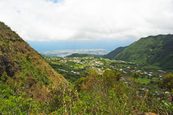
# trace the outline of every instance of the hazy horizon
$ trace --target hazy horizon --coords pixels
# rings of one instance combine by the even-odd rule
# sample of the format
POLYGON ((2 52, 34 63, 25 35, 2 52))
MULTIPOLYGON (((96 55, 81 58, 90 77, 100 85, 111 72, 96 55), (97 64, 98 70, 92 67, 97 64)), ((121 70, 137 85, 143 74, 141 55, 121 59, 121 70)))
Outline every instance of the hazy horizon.
POLYGON ((39 52, 43 52, 57 50, 67 50, 72 49, 70 50, 83 49, 104 49, 108 51, 111 51, 118 47, 125 46, 126 46, 132 43, 133 42, 135 41, 133 40, 122 41, 120 40, 108 40, 104 39, 106 40, 84 40, 86 41, 80 40, 64 40, 48 41, 27 41, 30 45, 32 47, 38 51, 39 52))

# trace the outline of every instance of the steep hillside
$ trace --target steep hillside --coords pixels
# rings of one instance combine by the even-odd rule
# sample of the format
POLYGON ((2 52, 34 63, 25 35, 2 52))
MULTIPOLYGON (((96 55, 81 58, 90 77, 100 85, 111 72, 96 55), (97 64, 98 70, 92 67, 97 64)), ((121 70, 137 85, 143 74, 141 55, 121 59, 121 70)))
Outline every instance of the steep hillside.
MULTIPOLYGON (((58 74, 46 63, 42 57, 25 42, 13 31, 3 23, 0 22, 0 92, 5 91, 4 87, 15 93, 8 95, 16 95, 14 96, 25 95, 26 97, 30 97, 38 101, 47 101, 52 98, 51 97, 51 92, 57 89, 61 86, 66 86, 67 82, 62 76, 58 74)), ((6 94, 0 93, 0 97, 6 97, 6 94)))
POLYGON ((111 59, 114 59, 117 54, 118 54, 126 48, 127 47, 119 47, 117 48, 106 55, 103 56, 103 57, 111 59))
POLYGON ((144 38, 142 38, 138 41, 134 43, 127 47, 123 50, 114 56, 114 60, 115 59, 121 60, 134 62, 140 64, 147 65, 151 65, 160 67, 166 69, 173 69, 173 35, 160 35, 156 36, 151 36, 144 38))

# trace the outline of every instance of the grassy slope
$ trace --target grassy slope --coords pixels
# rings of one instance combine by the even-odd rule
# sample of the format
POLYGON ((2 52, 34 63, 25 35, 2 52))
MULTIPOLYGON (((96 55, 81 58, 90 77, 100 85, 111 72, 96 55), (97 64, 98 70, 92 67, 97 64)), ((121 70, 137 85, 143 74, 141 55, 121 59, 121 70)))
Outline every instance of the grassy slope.
POLYGON ((150 36, 146 38, 143 38, 136 42, 132 44, 126 48, 114 57, 114 59, 124 60, 125 61, 129 61, 141 64, 148 65, 158 66, 167 69, 172 69, 173 67, 173 35, 159 35, 157 36, 150 36))
POLYGON ((0 77, 1 75, 0 84, 1 86, 5 86, 4 85, 13 91, 18 95, 25 93, 27 94, 27 97, 31 97, 34 99, 42 101, 44 100, 45 101, 49 100, 51 96, 50 93, 53 89, 58 89, 60 85, 64 85, 68 82, 60 75, 55 72, 44 60, 41 56, 26 43, 14 32, 8 27, 4 24, 0 22, 0 77))
POLYGON ((118 54, 123 51, 126 47, 119 47, 117 48, 106 55, 102 56, 106 58, 112 59, 118 54))

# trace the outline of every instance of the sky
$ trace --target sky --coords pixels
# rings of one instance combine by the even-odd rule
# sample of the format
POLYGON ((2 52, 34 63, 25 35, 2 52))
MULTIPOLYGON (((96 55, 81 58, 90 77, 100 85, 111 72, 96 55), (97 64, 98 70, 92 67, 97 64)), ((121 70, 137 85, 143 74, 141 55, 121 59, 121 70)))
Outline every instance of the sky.
POLYGON ((118 47, 122 46, 126 46, 133 42, 134 41, 130 39, 128 40, 123 41, 119 40, 60 40, 52 42, 53 41, 45 41, 47 42, 41 41, 28 41, 29 44, 35 49, 41 53, 48 51, 61 50, 68 50, 73 49, 71 50, 84 49, 103 49, 109 51, 111 51, 117 48, 118 47))
MULTIPOLYGON (((130 43, 142 37, 145 37, 150 35, 165 34, 169 34, 173 33, 173 26, 172 22, 173 18, 173 0, 0 0, 0 21, 4 22, 19 34, 23 39, 27 41, 32 45, 38 43, 40 47, 47 42, 58 43, 66 44, 66 41, 73 43, 90 43, 93 41, 93 47, 103 45, 103 41, 107 41, 111 43, 115 43, 115 47, 120 43, 126 42, 130 43)), ((113 49, 113 45, 106 45, 103 48, 111 49, 107 47, 110 47, 113 49)))

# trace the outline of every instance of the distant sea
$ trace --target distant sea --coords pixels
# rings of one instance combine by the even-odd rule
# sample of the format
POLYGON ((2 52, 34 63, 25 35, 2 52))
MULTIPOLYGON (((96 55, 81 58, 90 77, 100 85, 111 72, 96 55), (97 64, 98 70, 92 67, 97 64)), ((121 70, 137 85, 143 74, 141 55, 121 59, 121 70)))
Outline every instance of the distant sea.
POLYGON ((75 53, 81 54, 85 54, 100 55, 104 55, 108 53, 110 51, 108 51, 104 49, 73 49, 75 50, 69 49, 71 50, 58 50, 50 51, 42 52, 43 55, 50 56, 65 57, 75 53))
POLYGON ((75 50, 79 50, 83 49, 81 50, 96 49, 101 49, 109 52, 110 51, 111 51, 117 48, 118 47, 122 46, 126 46, 130 44, 135 41, 130 40, 132 41, 128 40, 124 41, 120 40, 109 40, 106 39, 102 40, 66 40, 50 41, 27 41, 30 45, 32 47, 39 52, 42 53, 52 51, 50 52, 54 51, 73 50, 73 51, 75 50))

